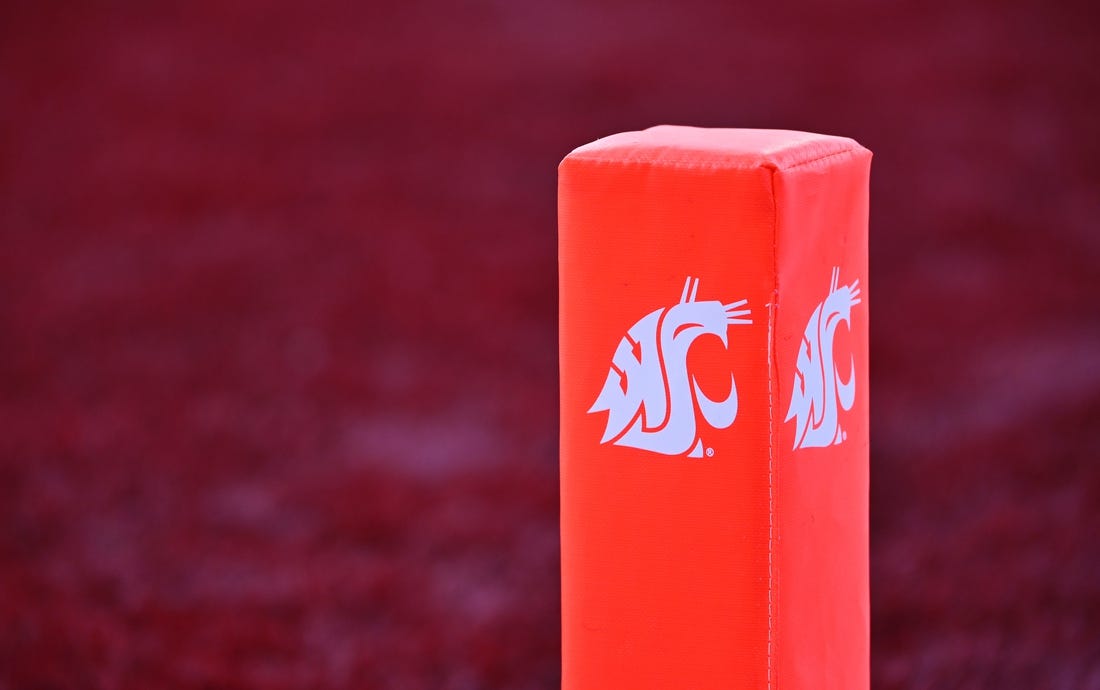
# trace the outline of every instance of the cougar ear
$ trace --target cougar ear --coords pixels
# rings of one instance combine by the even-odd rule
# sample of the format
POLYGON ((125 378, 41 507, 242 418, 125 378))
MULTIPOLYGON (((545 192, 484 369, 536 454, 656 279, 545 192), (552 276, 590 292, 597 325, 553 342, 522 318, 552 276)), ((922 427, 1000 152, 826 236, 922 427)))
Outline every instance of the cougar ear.
POLYGON ((695 302, 700 279, 688 276, 685 282, 680 301, 681 304, 695 302))
POLYGON ((689 275, 686 279, 680 300, 680 304, 686 303, 688 300, 689 291, 692 283, 692 279, 689 275))

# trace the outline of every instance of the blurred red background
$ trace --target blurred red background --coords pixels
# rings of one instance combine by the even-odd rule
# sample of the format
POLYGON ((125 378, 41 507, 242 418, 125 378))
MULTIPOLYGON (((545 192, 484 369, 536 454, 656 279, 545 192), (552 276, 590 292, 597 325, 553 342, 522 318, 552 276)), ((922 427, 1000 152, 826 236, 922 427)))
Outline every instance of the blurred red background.
POLYGON ((843 2, 777 6, 693 1, 465 3, 4 2, 0 17, 0 688, 555 688, 559 680, 558 616, 555 165, 569 149, 604 134, 662 123, 802 129, 852 136, 873 150, 872 253, 873 442, 872 485, 873 680, 877 688, 1100 688, 1100 308, 1099 39, 1091 4, 1044 2, 843 2))

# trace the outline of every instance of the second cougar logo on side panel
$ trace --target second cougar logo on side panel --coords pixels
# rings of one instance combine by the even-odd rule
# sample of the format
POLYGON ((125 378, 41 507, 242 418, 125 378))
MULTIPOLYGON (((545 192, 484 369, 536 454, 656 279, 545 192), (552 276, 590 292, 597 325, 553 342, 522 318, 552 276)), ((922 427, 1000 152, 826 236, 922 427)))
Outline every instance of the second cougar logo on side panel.
POLYGON ((617 347, 604 385, 589 413, 608 411, 607 427, 601 442, 630 447, 667 455, 699 457, 712 452, 704 446, 697 427, 697 411, 713 429, 727 429, 736 418, 738 405, 735 381, 730 373, 730 393, 724 401, 713 401, 704 395, 687 365, 688 349, 702 335, 716 336, 728 347, 727 330, 730 325, 752 323, 746 299, 726 304, 718 300, 696 301, 700 280, 687 277, 679 303, 650 312, 630 328, 617 347))
POLYGON ((794 449, 835 445, 844 441, 847 436, 841 427, 838 409, 850 410, 854 402, 856 381, 854 355, 849 366, 850 375, 847 381, 842 380, 833 351, 833 344, 837 326, 850 323, 852 308, 861 303, 858 278, 848 285, 839 286, 839 268, 833 268, 828 295, 817 307, 808 321, 797 357, 791 401, 785 421, 795 420, 795 432, 794 449))

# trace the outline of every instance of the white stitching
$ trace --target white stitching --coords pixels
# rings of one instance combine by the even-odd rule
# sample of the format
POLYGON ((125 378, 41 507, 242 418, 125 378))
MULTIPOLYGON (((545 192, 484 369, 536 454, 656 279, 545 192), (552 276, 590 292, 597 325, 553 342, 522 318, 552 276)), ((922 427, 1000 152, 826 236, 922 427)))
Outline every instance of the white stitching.
POLYGON ((774 327, 777 313, 778 289, 778 218, 779 208, 775 188, 775 178, 776 172, 773 168, 771 179, 771 194, 773 205, 773 291, 769 310, 767 351, 768 383, 769 456, 768 477, 769 513, 768 556, 768 601, 767 686, 769 690, 773 689, 775 629, 774 614, 775 571, 774 562, 775 538, 775 423, 774 397, 773 393, 775 357, 774 327))

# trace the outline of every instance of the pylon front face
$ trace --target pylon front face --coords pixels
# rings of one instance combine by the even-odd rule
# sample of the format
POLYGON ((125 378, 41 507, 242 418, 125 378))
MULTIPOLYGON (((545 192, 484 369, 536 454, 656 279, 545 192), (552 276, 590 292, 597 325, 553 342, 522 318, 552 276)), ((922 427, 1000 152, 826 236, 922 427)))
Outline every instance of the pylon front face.
MULTIPOLYGON (((781 683, 790 656, 835 632, 866 637, 866 608, 857 601, 866 595, 866 386, 865 325, 859 283, 830 265, 814 290, 814 261, 865 272, 866 243, 842 241, 866 226, 866 152, 849 140, 800 133, 662 128, 614 136, 577 150, 563 161, 559 176, 561 351, 563 687, 567 689, 768 688, 781 683), (788 194, 842 193, 812 182, 788 181, 805 173, 853 179, 849 200, 818 207, 847 218, 811 222, 824 244, 786 257, 781 242, 796 241, 797 211, 788 194), (842 458, 834 464, 856 469, 813 489, 793 484, 791 498, 805 505, 784 506, 783 466, 801 451, 842 458), (837 573, 824 558, 832 592, 816 592, 800 569, 833 542, 836 531, 847 560, 837 573), (783 603, 789 576, 793 602, 839 594, 846 601, 808 605, 805 615, 813 630, 785 640, 783 603), (845 521, 838 529, 805 528, 805 519, 838 494, 852 505, 820 517, 845 521), (784 519, 796 541, 807 538, 822 542, 791 555, 783 538, 784 519), (821 363, 841 352, 850 359, 839 378, 821 363), (786 317, 785 302, 815 302, 804 315, 786 317), (839 605, 841 614, 854 606, 850 625, 831 623, 839 605), (814 165, 831 154, 845 171, 814 165), (864 460, 844 461, 859 447, 864 460), (806 277, 785 276, 786 264, 806 277), (814 342, 801 348, 808 327, 814 342), (788 332, 798 320, 798 343, 788 332), (821 249, 837 244, 837 258, 821 249)), ((866 668, 865 641, 828 643, 813 677, 845 667, 866 668)))

